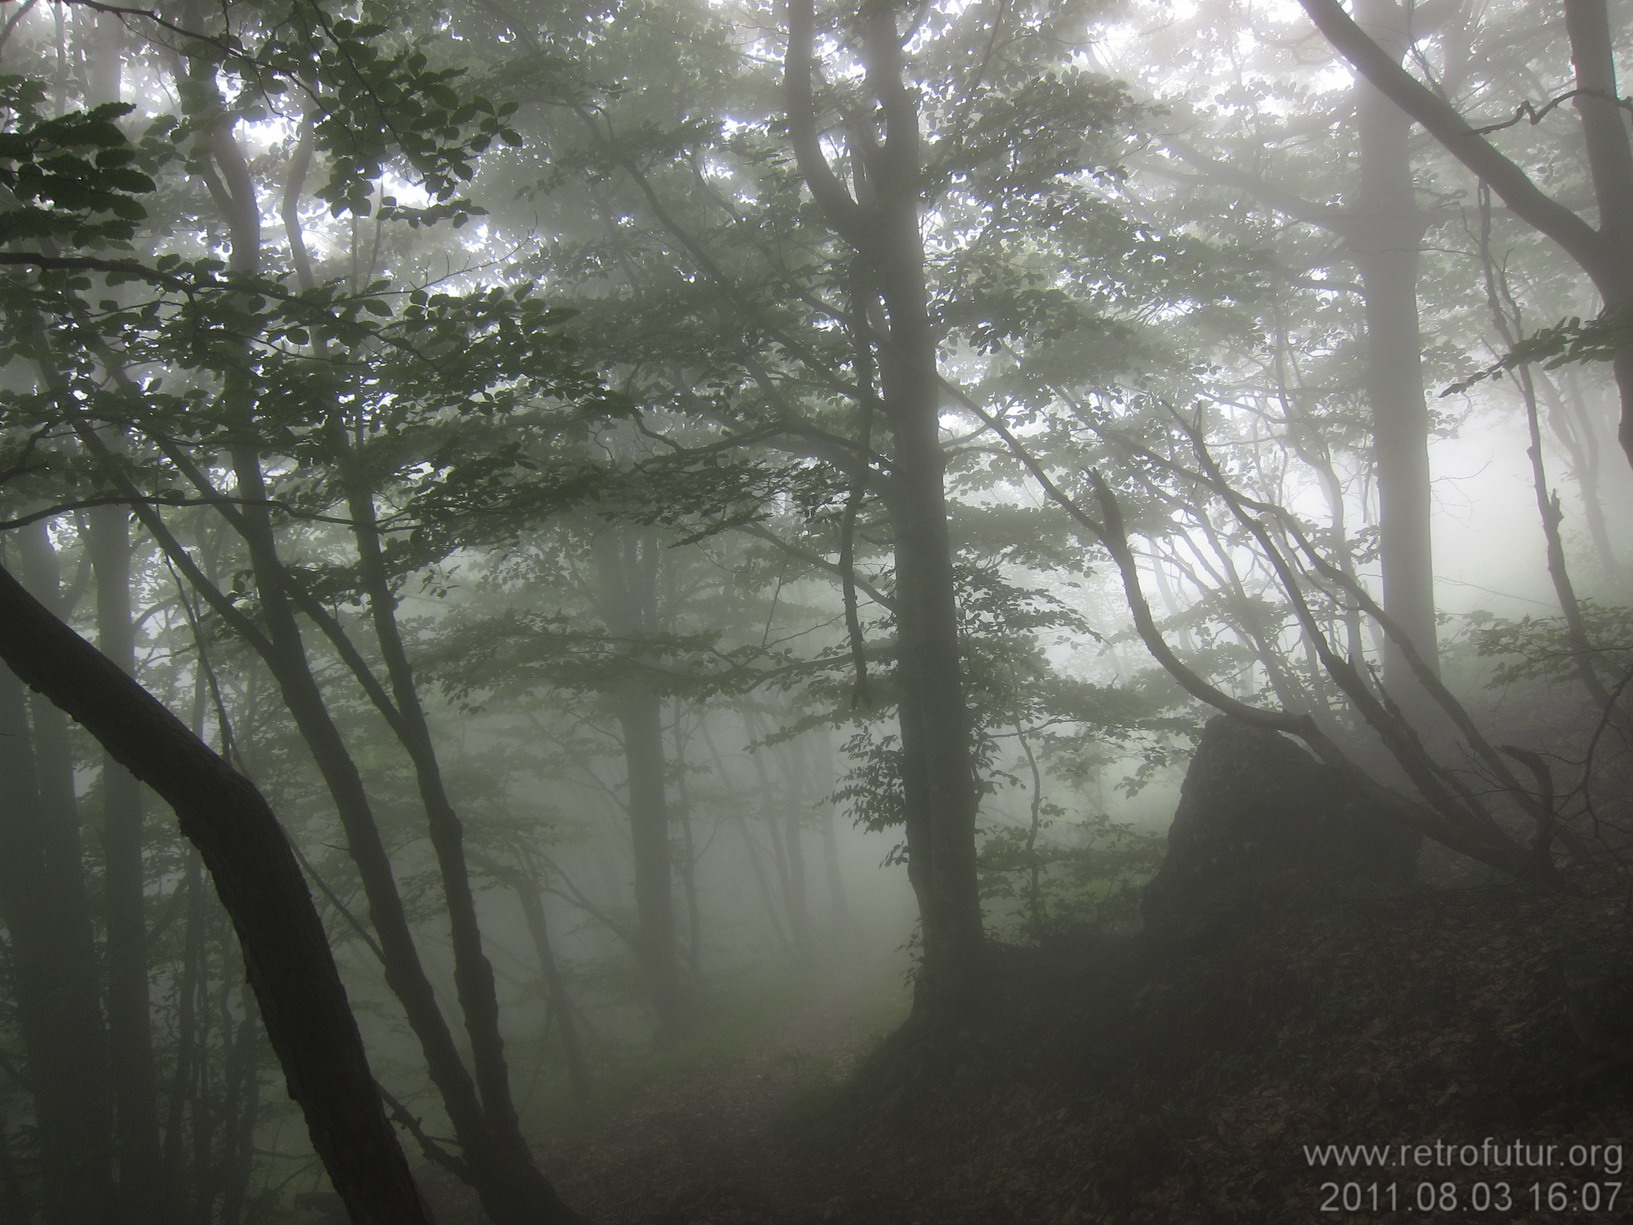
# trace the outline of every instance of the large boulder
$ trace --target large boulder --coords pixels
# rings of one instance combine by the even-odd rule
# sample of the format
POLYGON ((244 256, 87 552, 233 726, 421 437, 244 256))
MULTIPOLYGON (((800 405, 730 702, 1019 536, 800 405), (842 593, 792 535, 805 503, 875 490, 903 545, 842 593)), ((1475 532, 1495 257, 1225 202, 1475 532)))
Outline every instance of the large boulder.
POLYGON ((1325 896, 1391 889, 1408 883, 1414 875, 1419 838, 1335 770, 1319 762, 1286 737, 1222 715, 1208 722, 1184 781, 1162 865, 1147 887, 1141 904, 1147 930, 1157 936, 1200 936, 1244 911, 1287 905, 1290 900, 1316 901, 1325 896))

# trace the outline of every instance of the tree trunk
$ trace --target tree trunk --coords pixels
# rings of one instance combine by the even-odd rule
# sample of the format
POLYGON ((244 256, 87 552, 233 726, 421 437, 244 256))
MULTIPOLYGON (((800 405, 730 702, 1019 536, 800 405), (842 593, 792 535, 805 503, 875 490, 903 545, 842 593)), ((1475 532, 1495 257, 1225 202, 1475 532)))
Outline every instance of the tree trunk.
POLYGON ((448 794, 430 727, 396 618, 397 599, 386 567, 365 457, 352 447, 342 423, 331 417, 329 432, 346 492, 367 606, 390 683, 396 718, 389 720, 413 765, 446 902, 457 994, 462 1008, 479 1093, 489 1125, 521 1144, 520 1126, 513 1101, 504 1051, 495 976, 484 949, 464 846, 464 825, 448 794))
POLYGON ((593 1086, 584 1054, 574 1007, 550 939, 543 902, 537 881, 520 871, 506 870, 501 877, 512 889, 522 910, 539 965, 547 1002, 560 1034, 564 1060, 575 1103, 586 1111, 593 1102, 593 1086))
MULTIPOLYGON (((112 1107, 107 1088, 107 1036, 103 1026, 99 966, 86 888, 73 782, 74 767, 66 720, 58 709, 36 699, 32 712, 14 675, 0 667, 0 779, 4 780, 7 802, 0 805, 0 910, 10 933, 16 1009, 34 1096, 46 1225, 118 1221, 110 1158, 115 1154, 112 1107)), ((57 560, 43 522, 19 530, 24 566, 41 602, 58 604, 57 560)))
MULTIPOLYGON (((386 983, 397 997, 420 1045, 462 1150, 462 1170, 495 1225, 542 1225, 583 1220, 563 1202, 536 1166, 511 1113, 490 1117, 461 1055, 418 954, 366 788, 338 727, 330 716, 308 660, 267 508, 268 494, 256 444, 257 423, 253 389, 244 368, 234 366, 225 373, 220 398, 225 411, 239 423, 243 440, 230 448, 230 460, 243 504, 233 520, 246 542, 267 628, 262 636, 235 614, 226 618, 246 630, 275 677, 295 723, 331 793, 361 879, 384 956, 386 983)), ((221 195, 231 240, 231 272, 256 276, 260 260, 260 217, 256 186, 205 64, 190 82, 204 101, 205 118, 213 125, 210 151, 224 189, 221 195)), ((177 567, 187 570, 192 563, 166 547, 177 567)), ((273 1018, 264 1017, 270 1035, 273 1018)))
MULTIPOLYGON (((1365 385, 1373 423, 1373 456, 1378 485, 1382 605, 1430 667, 1438 670, 1431 536, 1429 417, 1424 395, 1417 285, 1424 223, 1415 198, 1408 141, 1413 121, 1363 76, 1356 81, 1359 158, 1358 214, 1350 244, 1359 270, 1366 319, 1365 385)), ((1428 704, 1399 644, 1385 636, 1382 649, 1384 686, 1408 714, 1425 712, 1428 704)), ((1361 0, 1357 11, 1374 38, 1398 59, 1406 49, 1406 16, 1395 0, 1361 0)))
POLYGON ((791 139, 802 175, 830 224, 868 265, 884 307, 885 335, 876 338, 883 407, 891 428, 892 477, 887 497, 894 538, 900 724, 908 872, 919 903, 924 953, 916 1005, 929 1020, 951 1019, 978 1006, 982 997, 984 954, 974 835, 978 800, 971 742, 972 729, 964 692, 939 419, 941 395, 936 340, 929 316, 920 221, 921 150, 917 106, 906 80, 895 10, 884 4, 865 5, 858 17, 867 85, 882 121, 882 132, 857 129, 851 151, 860 178, 854 199, 834 175, 822 150, 812 91, 814 19, 810 0, 791 0, 785 82, 791 139))
POLYGON ((692 807, 687 780, 686 740, 682 737, 682 705, 677 699, 674 704, 672 722, 673 759, 675 763, 676 795, 675 819, 681 830, 678 864, 687 917, 687 965, 694 1002, 701 1003, 706 993, 703 957, 703 924, 697 875, 701 855, 696 842, 692 807))
MULTIPOLYGON (((797 809, 792 822, 789 818, 790 804, 786 795, 780 796, 765 763, 765 754, 774 752, 765 742, 765 729, 751 707, 744 707, 741 711, 750 745, 749 756, 758 784, 761 812, 769 837, 796 960, 804 966, 811 962, 813 953, 806 895, 803 856, 797 825, 797 809)), ((786 791, 788 777, 785 769, 782 773, 786 791)))
POLYGON ((106 1065, 95 981, 83 978, 71 947, 78 933, 63 913, 65 899, 54 894, 52 877, 64 867, 55 860, 51 825, 62 820, 62 813, 47 813, 41 800, 22 686, 9 669, 0 668, 0 776, 6 788, 6 803, 0 807, 0 913, 8 932, 13 999, 35 1111, 44 1218, 48 1225, 113 1225, 122 1218, 114 1205, 114 1186, 108 1162, 112 1147, 108 1104, 100 1068, 106 1065))
POLYGON ((663 556, 661 543, 650 529, 623 527, 602 530, 591 542, 600 615, 610 634, 625 646, 627 675, 617 683, 611 697, 622 740, 627 778, 627 805, 635 870, 636 951, 656 1015, 658 1046, 668 1046, 690 1032, 695 1022, 693 1002, 681 971, 673 897, 673 874, 661 697, 637 674, 649 661, 643 654, 642 640, 658 630, 657 579, 663 556))
POLYGON ((791 925, 796 933, 796 945, 801 951, 802 960, 809 961, 814 958, 814 942, 810 920, 804 846, 802 834, 803 798, 803 753, 798 739, 788 743, 786 752, 792 760, 783 760, 783 755, 779 754, 785 786, 786 798, 782 814, 785 831, 784 840, 789 872, 787 899, 791 925))
MULTIPOLYGON (((108 1044, 117 1131, 120 1196, 125 1219, 133 1225, 159 1221, 166 1205, 161 1180, 164 1168, 159 1135, 157 1080, 152 1043, 145 909, 144 822, 141 788, 135 777, 105 751, 102 766, 104 905, 106 932, 108 1044)), ((122 507, 97 507, 90 510, 87 543, 95 572, 98 645, 103 654, 129 676, 135 672, 135 637, 130 596, 131 548, 126 510, 122 507)))
POLYGON ((628 807, 635 872, 635 895, 637 914, 637 955, 650 992, 657 1021, 656 1041, 661 1047, 673 1044, 691 1029, 693 1019, 680 969, 674 913, 668 803, 666 798, 661 699, 638 683, 629 683, 614 699, 623 742, 628 784, 628 807))

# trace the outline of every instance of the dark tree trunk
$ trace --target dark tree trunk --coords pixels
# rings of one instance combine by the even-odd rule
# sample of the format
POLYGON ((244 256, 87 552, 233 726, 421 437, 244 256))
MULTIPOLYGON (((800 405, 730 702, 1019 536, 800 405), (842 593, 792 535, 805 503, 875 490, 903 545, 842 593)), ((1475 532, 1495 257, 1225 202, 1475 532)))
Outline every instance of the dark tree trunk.
POLYGON ((63 872, 61 839, 51 827, 63 821, 65 814, 47 812, 42 802, 23 688, 11 671, 0 666, 0 778, 5 789, 5 803, 0 806, 0 912, 8 933, 14 1004, 35 1111, 41 1191, 46 1225, 112 1225, 119 1220, 109 1160, 113 1150, 105 1077, 105 1050, 95 979, 82 973, 85 964, 73 945, 91 937, 83 915, 64 914, 66 899, 52 887, 63 872))
MULTIPOLYGON (((102 777, 103 910, 105 923, 106 997, 109 1069, 115 1112, 118 1180, 122 1211, 129 1225, 158 1225, 167 1210, 159 1125, 158 1080, 152 1043, 144 890, 142 794, 137 780, 110 757, 104 754, 102 777)), ((131 551, 127 512, 121 507, 97 507, 89 510, 87 544, 95 570, 97 639, 103 653, 131 677, 135 674, 135 636, 131 604, 131 551)), ((89 72, 85 101, 91 105, 120 101, 122 93, 122 59, 127 30, 114 14, 99 14, 91 25, 84 51, 89 72)))
MULTIPOLYGON (((159 1221, 166 1207, 160 1181, 164 1168, 159 1137, 157 1080, 152 1043, 145 909, 144 822, 141 789, 135 777, 106 752, 102 768, 104 903, 106 934, 108 1043, 117 1130, 120 1196, 125 1219, 133 1225, 159 1221)), ((89 512, 88 544, 95 573, 98 644, 102 653, 128 675, 135 675, 135 637, 130 596, 131 549, 126 510, 121 507, 97 507, 89 512)))
POLYGON ((484 949, 464 846, 464 825, 448 794, 431 731, 396 618, 397 599, 386 567, 365 458, 351 444, 337 419, 329 431, 347 495, 367 603, 395 705, 391 724, 413 765, 446 902, 456 990, 464 1016, 479 1093, 488 1124, 519 1146, 523 1143, 511 1091, 500 1025, 500 1012, 493 969, 484 949))
POLYGON ((861 168, 855 197, 837 180, 822 151, 813 95, 814 16, 810 0, 791 0, 785 82, 790 132, 800 171, 831 226, 866 262, 884 308, 885 334, 876 338, 883 407, 890 425, 892 471, 887 496, 894 539, 900 723, 909 876, 919 903, 924 953, 916 1004, 929 1019, 951 1018, 979 1006, 984 978, 984 943, 976 873, 975 822, 978 802, 968 710, 964 692, 939 419, 941 394, 936 341, 929 315, 920 222, 921 155, 918 108, 907 84, 894 8, 879 3, 863 7, 858 18, 868 88, 881 120, 881 131, 860 130, 853 136, 852 163, 861 168))
POLYGON ((600 615, 609 632, 627 650, 626 673, 611 695, 614 714, 618 720, 626 767, 628 813, 635 870, 636 952, 652 1000, 657 1023, 656 1042, 664 1047, 686 1035, 695 1025, 694 1001, 682 974, 674 911, 672 854, 661 697, 638 674, 652 661, 643 654, 642 640, 659 631, 658 576, 663 557, 663 543, 648 529, 625 527, 604 529, 591 543, 600 615))
MULTIPOLYGON (((298 626, 281 585, 281 574, 270 527, 262 518, 248 533, 252 559, 269 629, 266 658, 294 720, 330 790, 347 837, 348 851, 356 864, 384 955, 386 980, 414 1031, 462 1148, 466 1175, 495 1225, 540 1225, 581 1219, 562 1201, 534 1163, 511 1116, 495 1125, 487 1115, 421 961, 366 788, 312 674, 298 626)), ((266 499, 257 456, 241 452, 235 462, 240 487, 254 500, 266 499)))
POLYGON ((26 594, 9 574, 0 570, 0 654, 18 675, 84 725, 126 768, 153 788, 175 809, 183 834, 199 849, 243 946, 246 968, 293 1098, 304 1111, 312 1143, 357 1225, 431 1225, 383 1109, 325 934, 289 844, 262 796, 151 696, 26 594))
POLYGON ((666 793, 661 698, 633 682, 614 698, 623 743, 628 783, 628 806, 635 874, 637 955, 652 998, 657 1021, 657 1043, 664 1047, 683 1037, 692 1027, 691 1009, 680 969, 673 899, 669 817, 666 793))
MULTIPOLYGON (((16 1004, 36 1101, 47 1224, 116 1220, 111 1160, 115 1153, 99 966, 85 881, 73 776, 74 764, 66 717, 40 698, 26 704, 13 675, 4 673, 0 773, 8 802, 0 805, 0 902, 12 940, 13 971, 17 975, 16 1004)), ((59 601, 57 559, 42 521, 17 532, 25 573, 39 600, 55 611, 59 601)))

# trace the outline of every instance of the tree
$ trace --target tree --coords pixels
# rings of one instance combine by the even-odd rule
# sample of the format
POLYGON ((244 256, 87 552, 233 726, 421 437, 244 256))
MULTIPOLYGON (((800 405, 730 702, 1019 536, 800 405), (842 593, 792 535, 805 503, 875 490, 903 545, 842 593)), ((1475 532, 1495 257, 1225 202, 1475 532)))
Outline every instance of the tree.
POLYGON ((856 14, 856 40, 866 79, 866 114, 846 133, 853 187, 843 185, 824 154, 814 85, 815 16, 811 0, 790 0, 784 82, 790 136, 800 171, 824 219, 859 256, 863 288, 852 310, 867 320, 874 302, 882 304, 884 325, 861 342, 877 348, 878 404, 890 428, 892 473, 886 496, 893 529, 903 795, 909 876, 919 900, 924 948, 922 995, 931 1013, 956 1013, 976 1005, 982 989, 983 938, 975 856, 976 790, 970 720, 964 692, 940 430, 941 384, 925 274, 921 223, 922 159, 918 112, 901 53, 905 37, 887 5, 867 5, 856 14))

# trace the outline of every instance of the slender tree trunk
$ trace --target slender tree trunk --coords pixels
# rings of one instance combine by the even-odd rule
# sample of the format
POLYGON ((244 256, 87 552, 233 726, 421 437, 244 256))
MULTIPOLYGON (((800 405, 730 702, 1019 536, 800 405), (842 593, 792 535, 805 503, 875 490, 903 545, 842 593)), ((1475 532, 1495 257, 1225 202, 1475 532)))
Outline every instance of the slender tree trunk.
MULTIPOLYGON (((157 1077, 152 1042, 145 908, 144 821, 141 787, 133 775, 105 752, 102 773, 104 883, 103 890, 106 937, 109 1056, 117 1125, 119 1179, 122 1209, 131 1225, 159 1221, 167 1200, 160 1181, 164 1170, 159 1133, 157 1077)), ((89 513, 88 543, 96 578, 98 645, 103 653, 130 676, 135 671, 135 634, 130 596, 131 548, 126 511, 121 507, 94 507, 89 513)))
MULTIPOLYGON (((764 865, 761 851, 749 822, 734 808, 729 819, 739 828, 748 861, 755 880, 757 890, 776 944, 785 953, 792 957, 795 949, 784 928, 784 917, 774 898, 769 877, 764 865)), ((728 777, 723 758, 705 723, 702 734, 710 755, 715 777, 723 782, 728 777)))
POLYGON ((680 969, 674 915, 669 817, 666 793, 661 698, 635 682, 614 697, 623 742, 628 782, 628 804, 634 862, 637 918, 637 955, 650 990, 657 1021, 656 1040, 661 1047, 673 1044, 691 1029, 693 1019, 680 969))
POLYGON ((217 1181, 220 1187, 221 1219, 230 1225, 237 1225, 246 1212, 249 1185, 255 1166, 254 1135, 260 1111, 260 1083, 256 1065, 260 1048, 259 1016, 250 1003, 234 1026, 231 1015, 223 1008, 223 1033, 230 1036, 223 1078, 224 1111, 223 1150, 217 1181))
MULTIPOLYGON (((58 709, 37 700, 31 713, 17 678, 0 666, 0 776, 7 791, 0 807, 0 911, 9 930, 15 1005, 34 1097, 46 1225, 119 1221, 110 1159, 115 1155, 112 1106, 107 1090, 107 1037, 103 1027, 98 966, 75 809, 72 755, 65 718, 58 709)), ((30 580, 43 602, 58 603, 56 560, 43 522, 18 532, 30 580)))
POLYGON ((681 830, 678 864, 687 915, 687 962, 694 999, 700 1003, 706 994, 706 983, 703 966, 703 925, 697 877, 700 855, 696 843, 692 807, 687 778, 686 742, 682 736, 681 703, 677 700, 674 704, 671 723, 675 772, 676 801, 675 818, 681 830))
POLYGON ((44 1217, 48 1225, 113 1225, 122 1218, 114 1206, 114 1186, 108 1163, 111 1136, 103 1083, 95 1073, 103 1040, 94 991, 74 979, 72 961, 63 962, 62 900, 51 895, 52 856, 49 824, 62 816, 46 812, 40 796, 23 688, 9 669, 0 668, 0 776, 6 788, 6 803, 0 807, 0 913, 8 932, 13 999, 34 1103, 44 1217))
POLYGON ((751 708, 744 707, 741 712, 750 743, 749 754, 758 785, 761 813, 769 836, 780 885, 784 911, 792 938, 796 960, 804 966, 812 960, 811 934, 806 900, 803 859, 797 829, 790 830, 787 818, 787 798, 781 795, 765 763, 765 754, 772 751, 765 743, 764 727, 751 708))
MULTIPOLYGON (((133 775, 104 753, 101 772, 103 878, 101 896, 105 935, 107 1066, 114 1108, 117 1173, 121 1213, 131 1225, 158 1225, 165 1210, 157 1079, 152 1040, 145 906, 144 823, 141 789, 133 775)), ((131 604, 131 551, 127 512, 118 507, 93 507, 88 513, 87 546, 95 573, 97 638, 103 653, 130 676, 135 674, 135 635, 131 604)), ((76 20, 74 39, 87 64, 85 104, 92 107, 121 100, 125 28, 113 13, 76 20)))
MULTIPOLYGON (((181 965, 173 985, 176 1002, 175 1054, 170 1083, 162 1157, 169 1186, 184 1190, 192 1211, 185 1219, 193 1221, 206 1220, 208 1213, 198 1205, 199 1189, 208 1182, 197 1169, 191 1181, 185 1176, 183 1162, 189 1148, 183 1142, 185 1121, 191 1108, 195 1132, 206 1131, 199 1116, 197 1089, 205 1059, 208 1028, 200 1006, 208 987, 206 956, 208 919, 205 905, 201 861, 196 850, 190 851, 179 888, 184 899, 181 965)), ((179 1192, 172 1210, 180 1210, 182 1197, 179 1192)))
POLYGON ((814 939, 811 926, 803 832, 807 770, 803 738, 796 737, 773 750, 783 782, 784 799, 779 814, 784 825, 784 844, 788 862, 787 900, 791 925, 798 934, 797 944, 801 949, 802 960, 808 962, 815 958, 814 939))
POLYGON ((392 724, 413 765, 443 888, 453 954, 456 989, 462 1008, 483 1108, 490 1126, 523 1145, 504 1053, 495 977, 484 949, 464 846, 464 826, 447 792, 429 724, 395 615, 397 601, 385 563, 365 457, 353 449, 340 423, 332 419, 330 432, 345 487, 367 603, 388 676, 396 714, 392 724))
MULTIPOLYGON (((404 1008, 462 1148, 463 1171, 495 1225, 535 1225, 582 1220, 562 1200, 536 1166, 511 1112, 489 1115, 438 1004, 418 954, 370 801, 355 763, 327 709, 307 657, 267 509, 268 493, 254 440, 257 427, 253 391, 243 368, 234 367, 224 376, 221 404, 240 424, 243 441, 230 448, 230 460, 244 505, 235 521, 248 547, 267 630, 254 639, 279 685, 288 708, 336 804, 352 858, 357 865, 384 956, 387 983, 404 1008)), ((256 186, 215 90, 212 66, 202 65, 191 83, 206 101, 211 153, 223 185, 222 197, 231 241, 230 269, 234 274, 257 275, 260 261, 260 214, 256 186)), ((270 1035, 273 1023, 262 1006, 270 1035)))
POLYGON ((655 1038, 660 1047, 670 1045, 692 1030, 695 1020, 693 1001, 681 971, 673 897, 673 872, 661 698, 637 674, 650 661, 643 653, 642 640, 656 631, 658 619, 657 582, 663 547, 651 530, 631 528, 609 529, 598 534, 591 543, 602 618, 612 636, 626 644, 630 674, 618 683, 611 697, 623 744, 627 782, 627 803, 634 863, 637 919, 636 951, 652 1000, 657 1023, 655 1038))
MULTIPOLYGON (((1412 120, 1363 76, 1355 82, 1360 156, 1357 228, 1350 244, 1360 273, 1366 322, 1365 383, 1373 424, 1373 454, 1378 483, 1382 605, 1425 661, 1438 670, 1431 532, 1429 417, 1424 395, 1417 285, 1424 221, 1415 199, 1409 144, 1412 120)), ((1406 15, 1396 0, 1359 0, 1358 17, 1374 38, 1399 60, 1406 48, 1406 15)), ((1408 714, 1428 705, 1399 645, 1386 637, 1383 644, 1383 677, 1386 688, 1408 714)))
POLYGON ((1552 434, 1566 450, 1571 474, 1579 489, 1585 522, 1599 567, 1604 577, 1617 587, 1625 587, 1627 576, 1612 540, 1605 508, 1606 479, 1601 442, 1602 424, 1586 406, 1575 370, 1560 371, 1562 378, 1555 378, 1545 369, 1533 372, 1539 393, 1548 407, 1548 422, 1552 434))

